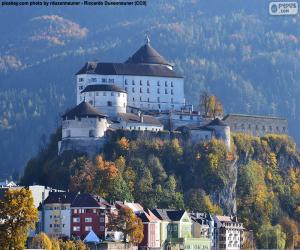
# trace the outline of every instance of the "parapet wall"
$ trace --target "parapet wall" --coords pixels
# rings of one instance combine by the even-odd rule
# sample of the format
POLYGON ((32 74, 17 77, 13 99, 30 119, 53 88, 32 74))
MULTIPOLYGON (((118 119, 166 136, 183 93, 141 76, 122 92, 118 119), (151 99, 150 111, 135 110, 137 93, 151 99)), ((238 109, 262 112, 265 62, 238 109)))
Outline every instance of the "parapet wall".
POLYGON ((226 124, 230 126, 231 132, 235 132, 246 133, 250 134, 254 136, 260 136, 258 137, 264 136, 267 134, 288 134, 288 123, 286 119, 274 117, 263 116, 259 116, 241 115, 230 114, 226 116, 223 119, 226 124))

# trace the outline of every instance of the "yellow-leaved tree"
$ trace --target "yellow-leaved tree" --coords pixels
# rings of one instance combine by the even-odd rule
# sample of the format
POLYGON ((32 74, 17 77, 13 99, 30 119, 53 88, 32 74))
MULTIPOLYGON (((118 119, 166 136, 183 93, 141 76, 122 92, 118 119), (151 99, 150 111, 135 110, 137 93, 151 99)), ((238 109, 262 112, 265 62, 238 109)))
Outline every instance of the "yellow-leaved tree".
POLYGON ((24 248, 27 237, 29 230, 35 228, 35 224, 38 219, 38 213, 36 208, 35 208, 31 192, 30 190, 23 188, 19 189, 10 189, 6 191, 4 197, 0 202, 0 218, 1 222, 0 227, 0 243, 1 249, 6 250, 14 249, 17 250, 23 250, 24 248))
POLYGON ((122 207, 119 211, 118 215, 112 214, 110 216, 109 228, 112 230, 120 231, 122 232, 124 236, 123 241, 126 242, 128 241, 138 245, 143 239, 144 235, 143 234, 143 225, 141 219, 137 217, 131 209, 127 207, 122 207))
POLYGON ((32 243, 32 247, 37 248, 39 248, 47 250, 52 250, 52 243, 49 237, 43 232, 40 233, 34 237, 32 243))

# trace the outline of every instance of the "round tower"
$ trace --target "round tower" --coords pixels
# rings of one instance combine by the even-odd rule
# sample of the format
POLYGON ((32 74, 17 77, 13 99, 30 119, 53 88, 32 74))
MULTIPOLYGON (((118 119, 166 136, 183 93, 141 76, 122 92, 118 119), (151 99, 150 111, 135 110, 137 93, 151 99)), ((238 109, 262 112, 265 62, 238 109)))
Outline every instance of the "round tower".
POLYGON ((106 115, 101 113, 92 106, 92 105, 85 101, 79 104, 79 105, 67 112, 61 117, 63 118, 62 125, 62 140, 69 139, 92 139, 99 138, 103 137, 108 126, 106 115))
POLYGON ((213 129, 215 138, 223 141, 228 149, 230 149, 231 141, 231 136, 230 127, 218 118, 216 118, 207 125, 207 127, 213 129))
POLYGON ((107 84, 97 84, 95 85, 88 85, 81 93, 82 97, 94 107, 99 111, 104 112, 107 116, 112 117, 117 117, 117 113, 126 113, 127 103, 127 92, 121 88, 115 85, 107 84))

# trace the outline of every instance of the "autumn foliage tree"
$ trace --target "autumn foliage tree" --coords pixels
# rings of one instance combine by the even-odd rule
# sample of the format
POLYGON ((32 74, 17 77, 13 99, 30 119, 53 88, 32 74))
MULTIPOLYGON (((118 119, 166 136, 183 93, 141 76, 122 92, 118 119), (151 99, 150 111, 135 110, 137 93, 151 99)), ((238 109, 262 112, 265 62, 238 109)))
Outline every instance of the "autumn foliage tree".
POLYGON ((120 231, 122 232, 124 236, 123 241, 126 242, 128 241, 138 245, 143 239, 144 235, 143 234, 143 225, 141 219, 137 217, 131 209, 127 207, 124 207, 120 209, 118 214, 111 214, 110 217, 109 227, 111 231, 112 230, 120 231))
POLYGON ((34 206, 32 195, 30 190, 23 188, 19 189, 11 189, 7 190, 4 196, 4 199, 0 201, 0 218, 1 222, 0 229, 0 241, 1 249, 6 250, 12 250, 10 249, 20 250, 24 249, 25 244, 29 230, 35 228, 35 223, 37 222, 38 218, 37 210, 34 206))
POLYGON ((52 243, 49 237, 44 233, 42 232, 40 233, 34 237, 32 243, 32 247, 37 248, 39 248, 47 250, 52 250, 52 243))
POLYGON ((205 117, 215 118, 219 116, 223 116, 224 115, 224 111, 223 106, 216 96, 214 95, 210 95, 208 92, 204 91, 200 94, 200 109, 205 117))

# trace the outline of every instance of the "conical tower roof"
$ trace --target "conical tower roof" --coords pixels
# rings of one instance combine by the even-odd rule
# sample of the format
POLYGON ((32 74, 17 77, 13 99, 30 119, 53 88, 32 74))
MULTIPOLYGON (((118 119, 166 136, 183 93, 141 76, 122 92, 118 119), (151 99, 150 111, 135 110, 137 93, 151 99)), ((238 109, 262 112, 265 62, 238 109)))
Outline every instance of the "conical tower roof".
POLYGON ((68 111, 62 116, 63 118, 68 117, 66 118, 83 117, 98 117, 102 118, 106 117, 106 115, 102 113, 101 113, 96 109, 89 103, 85 101, 84 101, 72 109, 68 111))
POLYGON ((135 52, 134 55, 129 58, 126 62, 127 63, 146 64, 156 64, 160 65, 173 66, 173 64, 169 62, 162 56, 150 45, 150 40, 148 36, 146 39, 146 43, 135 52))

